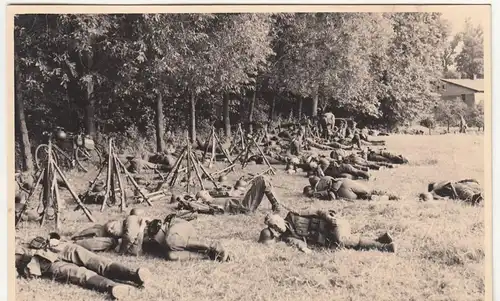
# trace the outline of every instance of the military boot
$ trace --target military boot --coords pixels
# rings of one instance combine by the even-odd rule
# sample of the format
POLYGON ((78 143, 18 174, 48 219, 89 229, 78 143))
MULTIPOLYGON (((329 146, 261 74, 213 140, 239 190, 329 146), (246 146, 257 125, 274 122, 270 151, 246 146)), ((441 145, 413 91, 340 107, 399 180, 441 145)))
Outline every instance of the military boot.
POLYGON ((280 204, 271 191, 265 191, 265 194, 266 196, 269 200, 272 206, 272 211, 275 213, 279 213, 280 211, 280 204))
POLYGON ((229 254, 219 242, 218 242, 211 245, 209 251, 208 250, 208 255, 212 260, 216 260, 221 262, 225 262, 230 260, 230 258, 229 254))
POLYGON ((393 242, 393 239, 391 235, 387 232, 375 240, 377 241, 384 244, 388 244, 393 242))
POLYGON ((396 246, 394 242, 388 243, 382 243, 378 241, 369 239, 365 239, 361 238, 356 248, 358 250, 377 250, 382 252, 386 252, 395 253, 396 251, 396 246))
POLYGON ((118 300, 123 299, 130 295, 131 287, 127 285, 117 283, 109 279, 99 275, 97 275, 89 278, 85 283, 85 287, 91 289, 104 293, 109 293, 113 298, 118 300))
POLYGON ((113 263, 106 268, 105 272, 105 276, 114 279, 125 281, 130 281, 140 286, 144 286, 152 277, 151 272, 146 268, 140 268, 136 270, 127 267, 121 264, 117 263, 113 263))

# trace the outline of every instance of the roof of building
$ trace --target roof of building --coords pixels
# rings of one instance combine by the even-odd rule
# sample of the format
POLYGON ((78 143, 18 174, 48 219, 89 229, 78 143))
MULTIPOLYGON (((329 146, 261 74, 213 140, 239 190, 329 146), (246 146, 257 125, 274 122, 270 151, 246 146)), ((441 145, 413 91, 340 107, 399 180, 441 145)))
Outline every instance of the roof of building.
POLYGON ((442 82, 443 81, 473 90, 477 92, 484 92, 484 79, 442 79, 442 82))

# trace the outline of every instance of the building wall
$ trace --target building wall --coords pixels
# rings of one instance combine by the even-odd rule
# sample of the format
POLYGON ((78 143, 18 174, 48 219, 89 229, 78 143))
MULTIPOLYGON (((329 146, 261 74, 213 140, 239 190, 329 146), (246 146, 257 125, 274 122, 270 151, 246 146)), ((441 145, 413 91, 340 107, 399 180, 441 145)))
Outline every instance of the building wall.
POLYGON ((474 106, 475 104, 475 94, 467 94, 466 93, 464 102, 470 107, 474 106))
POLYGON ((484 102, 484 92, 479 92, 475 93, 473 90, 446 82, 444 82, 444 88, 440 91, 442 96, 441 96, 443 100, 448 101, 454 100, 458 98, 462 99, 468 106, 472 106, 477 105, 482 102, 484 102))
POLYGON ((484 92, 479 92, 474 94, 474 103, 475 105, 479 105, 480 103, 484 103, 485 95, 484 97, 484 92))
POLYGON ((473 94, 474 92, 475 91, 463 87, 448 83, 445 82, 444 90, 440 92, 443 97, 455 96, 456 98, 457 96, 459 97, 463 94, 473 94))

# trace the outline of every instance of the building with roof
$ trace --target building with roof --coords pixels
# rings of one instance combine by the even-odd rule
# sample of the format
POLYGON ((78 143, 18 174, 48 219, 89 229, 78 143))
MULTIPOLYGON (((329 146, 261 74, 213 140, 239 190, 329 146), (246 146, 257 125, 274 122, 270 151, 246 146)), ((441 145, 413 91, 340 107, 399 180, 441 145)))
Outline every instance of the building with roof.
POLYGON ((484 79, 441 79, 441 87, 440 92, 442 99, 447 100, 453 100, 459 98, 463 100, 467 105, 472 106, 477 105, 484 102, 484 79))

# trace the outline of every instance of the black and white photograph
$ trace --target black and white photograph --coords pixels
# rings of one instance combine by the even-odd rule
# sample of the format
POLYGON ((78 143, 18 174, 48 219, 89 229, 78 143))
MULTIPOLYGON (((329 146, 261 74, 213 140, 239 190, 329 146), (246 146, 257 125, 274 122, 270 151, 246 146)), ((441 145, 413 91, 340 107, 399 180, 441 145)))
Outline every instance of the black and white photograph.
POLYGON ((315 300, 379 301, 481 301, 492 297, 491 202, 491 5, 324 5, 102 6, 34 6, 12 5, 7 7, 7 99, 13 115, 5 114, 10 127, 8 186, 9 253, 11 301, 163 300, 298 301, 315 300))

